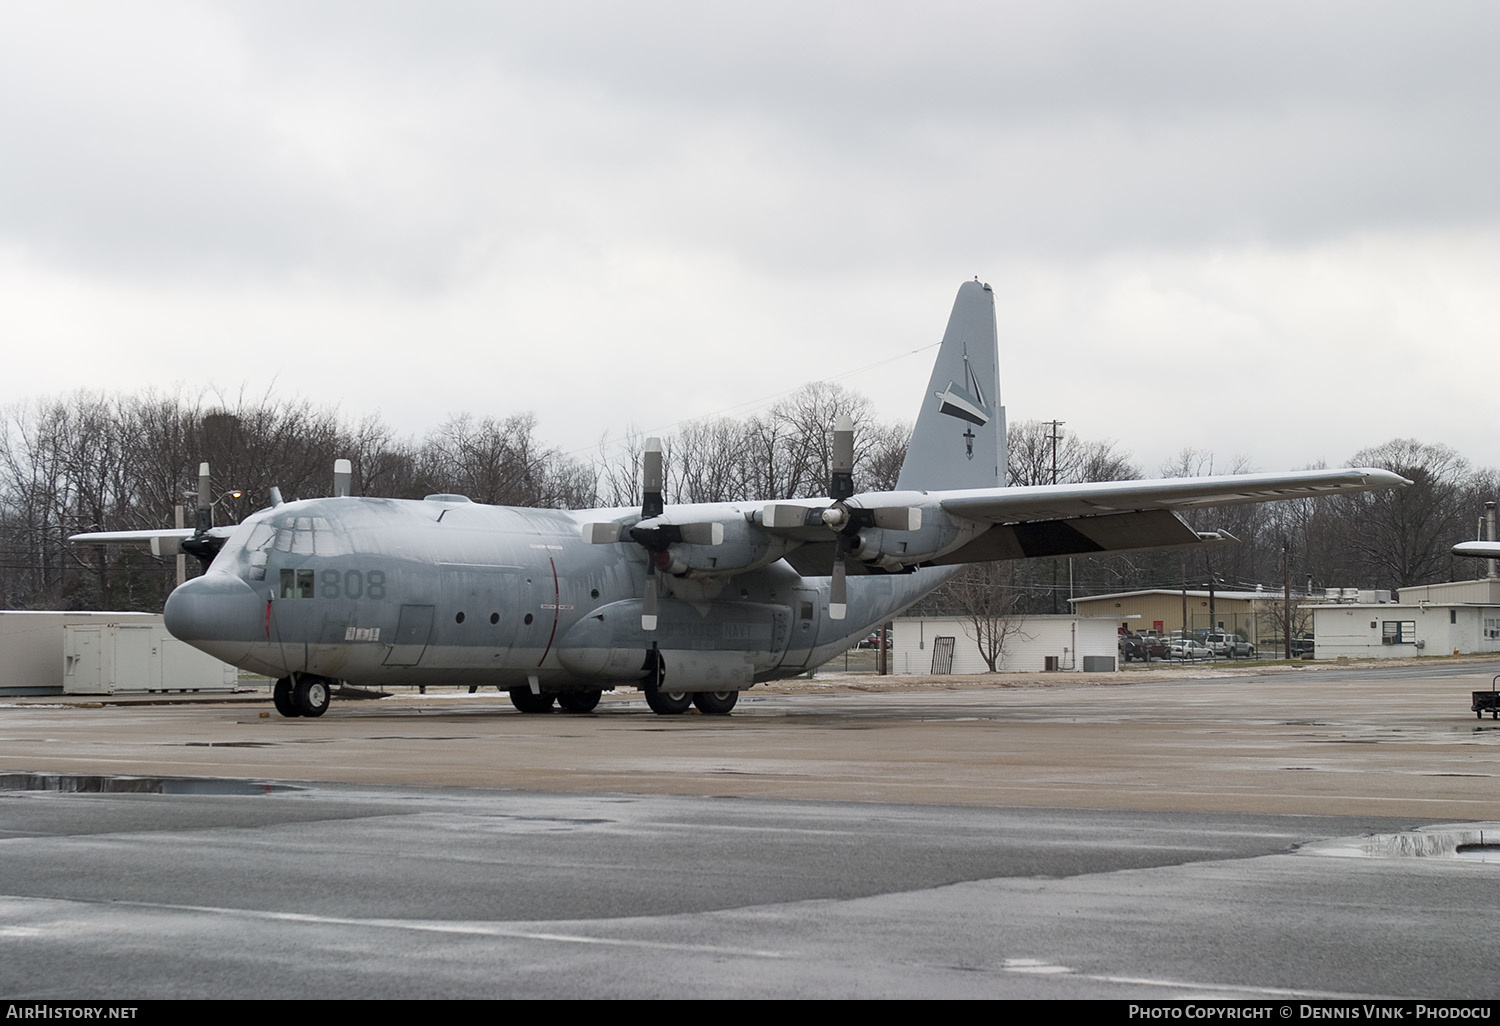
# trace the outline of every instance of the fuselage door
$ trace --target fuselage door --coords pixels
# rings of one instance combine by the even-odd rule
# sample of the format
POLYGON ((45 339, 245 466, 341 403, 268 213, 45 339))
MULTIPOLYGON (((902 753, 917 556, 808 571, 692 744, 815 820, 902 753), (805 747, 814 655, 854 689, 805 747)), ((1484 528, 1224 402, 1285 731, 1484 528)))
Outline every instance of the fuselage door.
POLYGON ((826 596, 816 589, 798 587, 793 589, 791 605, 790 629, 785 658, 781 662, 782 667, 800 667, 805 665, 817 640, 819 629, 819 613, 826 596))
POLYGON ((434 607, 430 605, 402 605, 395 637, 383 664, 390 666, 416 666, 428 643, 433 623, 434 607))

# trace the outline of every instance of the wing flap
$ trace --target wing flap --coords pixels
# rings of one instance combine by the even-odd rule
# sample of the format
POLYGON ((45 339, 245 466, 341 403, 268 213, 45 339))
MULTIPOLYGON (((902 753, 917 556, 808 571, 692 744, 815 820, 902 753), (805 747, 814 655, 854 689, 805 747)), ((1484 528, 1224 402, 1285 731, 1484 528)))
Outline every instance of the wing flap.
POLYGON ((1204 536, 1195 531, 1176 514, 1166 510, 1148 510, 1062 520, 1034 521, 995 525, 966 545, 931 560, 931 565, 949 565, 984 561, 1063 556, 1109 554, 1155 548, 1192 545, 1221 540, 1219 535, 1204 536))

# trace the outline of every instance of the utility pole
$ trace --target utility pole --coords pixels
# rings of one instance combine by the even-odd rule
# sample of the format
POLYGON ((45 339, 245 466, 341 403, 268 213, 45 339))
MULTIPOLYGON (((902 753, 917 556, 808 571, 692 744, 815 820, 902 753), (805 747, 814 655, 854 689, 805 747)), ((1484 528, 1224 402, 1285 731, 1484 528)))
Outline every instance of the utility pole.
MULTIPOLYGON (((1049 422, 1051 426, 1051 483, 1055 486, 1058 482, 1057 448, 1060 437, 1059 429, 1061 425, 1066 423, 1059 420, 1049 422)), ((1058 561, 1054 558, 1052 566, 1051 611, 1054 615, 1058 613, 1058 561)))
MULTIPOLYGON (((1485 517, 1487 540, 1491 542, 1496 541, 1496 503, 1488 500, 1485 504, 1485 517)), ((1491 558, 1487 563, 1487 577, 1494 580, 1497 576, 1497 560, 1491 558)))
POLYGON ((1284 658, 1289 661, 1292 657, 1290 632, 1291 628, 1290 566, 1290 545, 1289 538, 1284 535, 1283 540, 1284 613, 1284 658))

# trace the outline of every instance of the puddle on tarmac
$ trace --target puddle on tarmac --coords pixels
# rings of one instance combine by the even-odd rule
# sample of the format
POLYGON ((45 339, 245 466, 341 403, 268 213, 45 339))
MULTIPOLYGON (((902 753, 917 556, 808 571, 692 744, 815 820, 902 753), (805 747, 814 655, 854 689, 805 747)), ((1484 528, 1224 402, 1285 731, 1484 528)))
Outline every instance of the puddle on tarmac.
POLYGON ((43 791, 63 793, 134 793, 176 795, 255 795, 306 790, 292 785, 246 780, 103 775, 99 774, 4 772, 0 774, 0 791, 43 791))
POLYGON ((1360 838, 1342 838, 1306 845, 1298 851, 1310 854, 1337 857, 1378 858, 1454 858, 1470 861, 1500 863, 1500 823, 1436 825, 1396 834, 1383 834, 1360 838))

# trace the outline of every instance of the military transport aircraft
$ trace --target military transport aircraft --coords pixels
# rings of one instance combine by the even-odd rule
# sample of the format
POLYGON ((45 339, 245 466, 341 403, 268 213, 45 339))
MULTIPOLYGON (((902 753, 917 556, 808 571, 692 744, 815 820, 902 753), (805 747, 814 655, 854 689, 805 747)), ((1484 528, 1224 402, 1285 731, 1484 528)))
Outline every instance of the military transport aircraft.
POLYGON ((419 501, 348 496, 349 464, 339 460, 333 497, 274 503, 233 527, 211 527, 206 508, 192 530, 83 534, 73 541, 149 543, 161 556, 182 549, 204 560, 207 572, 175 589, 164 608, 167 628, 174 636, 236 666, 275 677, 274 704, 286 716, 320 716, 328 708, 332 684, 497 685, 525 713, 593 710, 605 688, 637 687, 658 714, 729 713, 743 689, 818 666, 924 596, 968 562, 1094 554, 1231 541, 1223 532, 1197 533, 1176 513, 1183 509, 1393 487, 1409 483, 1386 470, 1358 469, 1030 487, 1004 487, 1004 410, 999 404, 997 338, 992 290, 977 279, 960 287, 894 491, 859 493, 853 481, 853 424, 839 423, 828 498, 664 506, 659 442, 647 441, 642 507, 577 511, 486 506, 446 493, 419 501))

